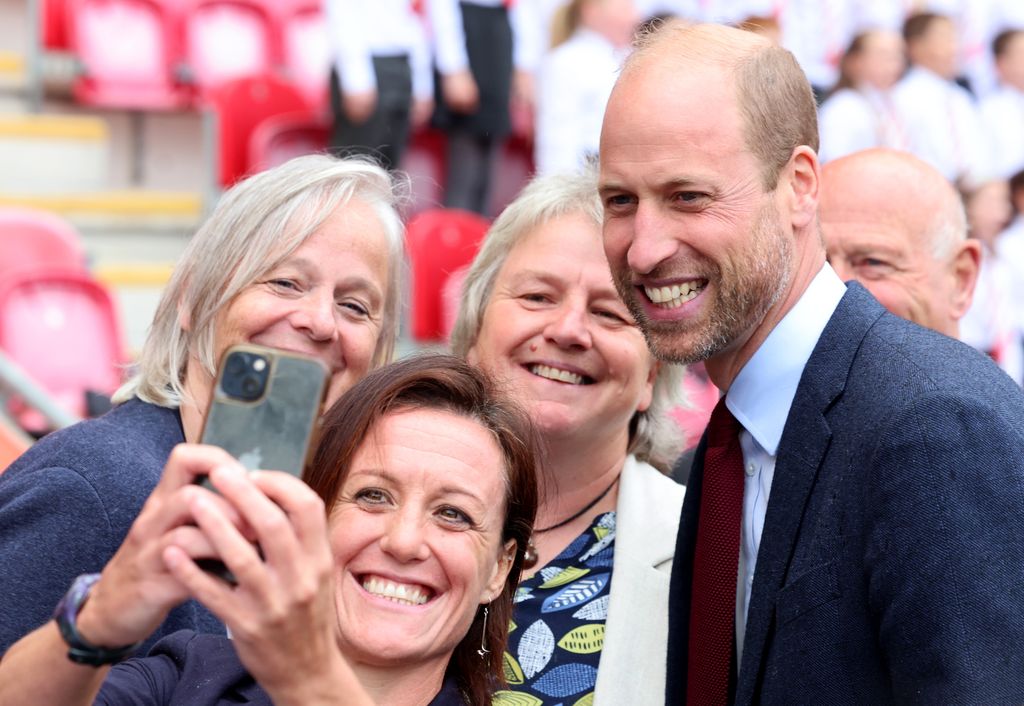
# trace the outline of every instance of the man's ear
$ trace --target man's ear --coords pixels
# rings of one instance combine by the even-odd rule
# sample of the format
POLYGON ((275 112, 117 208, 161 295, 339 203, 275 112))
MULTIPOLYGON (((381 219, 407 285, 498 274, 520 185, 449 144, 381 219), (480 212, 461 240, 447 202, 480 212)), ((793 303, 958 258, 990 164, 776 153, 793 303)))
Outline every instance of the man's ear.
POLYGON ((820 165, 814 150, 807 146, 801 145, 794 149, 789 163, 779 176, 787 182, 779 186, 785 186, 791 223, 796 230, 811 225, 816 217, 819 197, 820 177, 820 165))
POLYGON ((949 267, 949 275, 953 280, 952 292, 950 302, 950 313, 954 320, 958 320, 962 318, 970 307, 979 272, 982 254, 981 242, 975 239, 969 238, 961 244, 950 260, 949 267))

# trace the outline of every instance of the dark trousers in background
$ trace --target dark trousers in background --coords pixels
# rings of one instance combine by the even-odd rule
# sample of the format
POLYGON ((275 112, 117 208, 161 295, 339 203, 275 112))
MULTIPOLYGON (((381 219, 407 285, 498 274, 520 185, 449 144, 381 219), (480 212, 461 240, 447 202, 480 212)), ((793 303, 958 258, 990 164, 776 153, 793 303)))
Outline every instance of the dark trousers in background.
POLYGON ((464 130, 451 129, 447 137, 447 162, 444 207, 465 209, 487 216, 489 211, 491 184, 491 174, 500 145, 488 136, 480 136, 464 130))
POLYGON ((512 57, 512 34, 507 9, 503 6, 493 7, 461 3, 466 49, 470 69, 479 91, 479 107, 474 114, 460 114, 448 109, 444 104, 438 77, 437 105, 432 125, 445 131, 448 139, 446 180, 444 205, 488 215, 490 199, 491 173, 500 150, 511 130, 510 105, 513 66, 512 57))
POLYGON ((340 155, 365 154, 378 158, 384 167, 390 169, 398 166, 409 142, 412 93, 410 64, 407 55, 372 57, 377 83, 377 103, 374 111, 364 123, 353 123, 344 112, 342 102, 343 87, 335 70, 331 74, 331 104, 334 120, 331 142, 331 152, 340 155))

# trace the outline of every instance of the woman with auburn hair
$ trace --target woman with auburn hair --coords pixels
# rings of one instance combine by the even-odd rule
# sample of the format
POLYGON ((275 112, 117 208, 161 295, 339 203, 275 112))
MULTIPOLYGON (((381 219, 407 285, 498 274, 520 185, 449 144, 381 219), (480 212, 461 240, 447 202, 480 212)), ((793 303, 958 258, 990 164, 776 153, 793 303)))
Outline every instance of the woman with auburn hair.
POLYGON ((369 374, 325 414, 321 440, 304 483, 282 472, 263 471, 247 474, 223 450, 186 444, 175 449, 159 484, 118 552, 99 575, 78 578, 52 621, 17 643, 0 663, 0 703, 67 704, 210 704, 386 704, 390 706, 475 706, 490 703, 492 691, 503 683, 503 654, 513 600, 537 505, 534 435, 526 418, 481 372, 459 359, 435 355, 401 361, 369 374), (118 664, 176 603, 191 595, 227 624, 232 638, 181 631, 157 643, 150 655, 118 664), (198 569, 195 558, 221 558, 238 581, 231 585, 198 569), (207 474, 220 496, 193 483, 207 474), (69 634, 79 643, 69 650, 69 634))

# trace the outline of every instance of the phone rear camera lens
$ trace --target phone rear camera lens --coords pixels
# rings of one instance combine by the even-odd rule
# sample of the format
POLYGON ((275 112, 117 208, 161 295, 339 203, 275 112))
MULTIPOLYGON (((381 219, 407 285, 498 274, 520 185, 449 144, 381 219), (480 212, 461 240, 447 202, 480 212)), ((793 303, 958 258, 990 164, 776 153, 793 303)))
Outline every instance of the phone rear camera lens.
POLYGON ((243 353, 233 353, 228 358, 226 362, 225 369, 226 373, 235 376, 243 374, 247 368, 245 357, 243 353))
POLYGON ((247 398, 252 399, 258 397, 262 390, 262 380, 252 376, 246 376, 242 381, 241 392, 247 398))

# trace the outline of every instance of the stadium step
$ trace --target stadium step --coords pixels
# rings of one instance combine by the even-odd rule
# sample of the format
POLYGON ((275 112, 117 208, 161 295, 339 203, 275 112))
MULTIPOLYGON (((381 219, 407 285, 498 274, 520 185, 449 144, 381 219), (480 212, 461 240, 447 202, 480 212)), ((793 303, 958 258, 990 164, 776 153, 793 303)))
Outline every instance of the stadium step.
POLYGON ((0 193, 29 195, 98 190, 107 183, 109 168, 109 132, 106 122, 98 117, 51 114, 10 114, 0 115, 0 163, 10 167, 0 171, 0 193))
POLYGON ((23 88, 25 84, 25 60, 22 54, 14 51, 0 50, 0 90, 4 91, 13 90, 19 90, 23 88))

